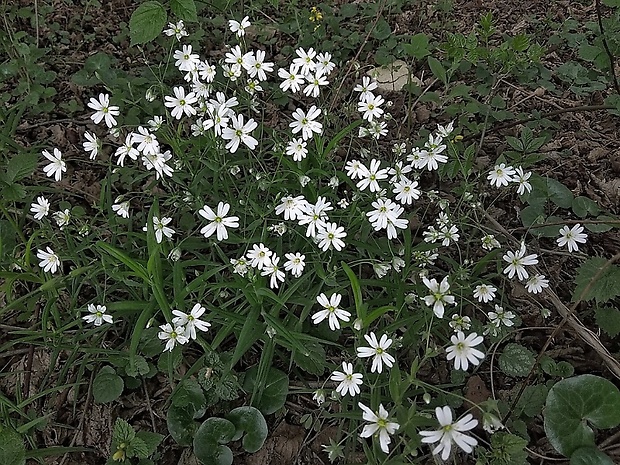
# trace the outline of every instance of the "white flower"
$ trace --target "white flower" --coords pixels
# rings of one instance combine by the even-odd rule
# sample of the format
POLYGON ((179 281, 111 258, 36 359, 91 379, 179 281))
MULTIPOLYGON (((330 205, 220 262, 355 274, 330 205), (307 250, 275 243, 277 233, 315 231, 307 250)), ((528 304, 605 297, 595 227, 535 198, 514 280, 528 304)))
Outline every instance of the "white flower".
POLYGON ((262 276, 270 276, 270 289, 278 288, 278 282, 284 282, 285 277, 285 273, 280 269, 278 265, 280 258, 274 254, 267 263, 263 266, 261 273, 262 276))
POLYGON ((301 85, 305 83, 304 74, 300 72, 299 66, 291 64, 289 71, 281 67, 278 71, 278 76, 284 80, 280 84, 280 88, 284 91, 290 90, 291 92, 295 93, 299 91, 301 85))
POLYGON ((164 30, 164 34, 168 36, 175 36, 178 41, 183 37, 188 36, 188 33, 185 28, 183 20, 179 20, 176 25, 173 23, 168 23, 168 29, 164 30))
POLYGON ((372 91, 378 87, 378 83, 374 80, 367 76, 362 77, 362 84, 357 84, 353 90, 356 92, 360 92, 359 100, 364 101, 369 98, 374 97, 372 91))
POLYGON ((160 151, 159 143, 155 135, 150 133, 149 130, 139 125, 138 129, 138 133, 133 133, 132 142, 138 144, 137 150, 145 155, 149 155, 150 154, 154 155, 160 151))
POLYGON ((448 159, 447 155, 443 154, 446 148, 446 144, 442 144, 442 138, 438 136, 436 138, 431 134, 423 149, 419 150, 413 155, 408 156, 407 159, 413 161, 413 166, 418 169, 426 168, 429 171, 437 170, 439 166, 438 163, 446 163, 448 159))
POLYGON ((90 152, 89 155, 89 159, 94 160, 99 152, 100 147, 100 143, 96 135, 86 131, 84 135, 87 141, 83 142, 83 147, 86 152, 90 152))
POLYGON ((504 429, 504 426, 499 418, 493 414, 489 412, 483 412, 483 429, 487 432, 491 434, 495 432, 500 429, 504 429))
POLYGON ((388 175, 388 169, 380 169, 380 161, 376 159, 372 159, 370 163, 370 168, 365 168, 367 167, 360 168, 361 172, 360 181, 358 181, 357 186, 360 190, 365 190, 368 186, 371 192, 377 192, 381 190, 378 183, 379 180, 387 179, 388 175))
POLYGON ((314 75, 310 75, 306 76, 308 84, 303 91, 304 95, 308 96, 317 97, 320 95, 320 86, 325 86, 329 84, 329 82, 326 77, 318 72, 314 75))
POLYGON ((152 131, 157 131, 161 128, 165 121, 163 117, 161 116, 154 116, 153 119, 149 120, 147 123, 152 131))
POLYGON ((219 202, 217 208, 217 214, 209 207, 205 205, 198 211, 199 215, 211 222, 200 230, 200 232, 206 238, 210 237, 215 231, 217 234, 217 240, 220 241, 228 239, 228 233, 226 228, 235 228, 239 227, 239 218, 235 216, 226 217, 231 207, 228 203, 219 202))
POLYGON ((331 247, 339 251, 345 247, 345 243, 342 239, 347 236, 343 226, 339 226, 335 223, 328 223, 323 226, 319 225, 316 237, 318 241, 318 245, 323 251, 327 251, 331 247))
POLYGON ((229 20, 228 23, 231 32, 235 33, 239 37, 245 36, 245 29, 249 27, 251 24, 249 20, 249 16, 245 16, 240 22, 233 20, 229 20))
POLYGON ((363 419, 371 424, 369 424, 364 426, 362 433, 360 433, 360 437, 365 438, 375 435, 379 437, 380 447, 385 454, 389 453, 389 445, 391 441, 390 435, 394 434, 398 430, 400 426, 398 423, 389 421, 389 414, 382 404, 379 405, 379 409, 376 413, 359 401, 358 405, 363 411, 363 419))
POLYGON ((233 269, 234 273, 238 274, 241 276, 245 276, 248 270, 248 263, 246 259, 243 256, 238 259, 230 259, 230 263, 233 265, 233 269))
POLYGON ((513 176, 516 171, 512 166, 507 166, 504 162, 499 165, 495 165, 494 169, 490 171, 487 177, 491 184, 498 188, 502 186, 508 186, 509 182, 513 182, 513 176))
POLYGON ((531 184, 528 181, 531 176, 531 172, 524 173, 523 168, 519 166, 515 170, 515 174, 512 180, 513 182, 518 183, 517 194, 522 195, 527 191, 528 193, 531 192, 532 188, 531 184))
POLYGON ((303 214, 304 208, 307 203, 303 195, 295 197, 289 196, 285 196, 281 199, 281 203, 276 207, 275 212, 278 215, 284 213, 284 220, 295 220, 303 214))
POLYGON ((229 118, 233 127, 227 127, 222 130, 222 138, 229 141, 226 145, 226 149, 233 153, 235 153, 238 148, 240 143, 243 142, 250 150, 254 150, 258 144, 258 141, 250 133, 259 125, 251 117, 244 125, 244 118, 242 114, 229 118))
POLYGON ((315 71, 317 74, 328 75, 332 72, 335 67, 335 63, 331 62, 332 55, 328 52, 320 53, 316 56, 315 67, 315 71))
POLYGON ((197 68, 198 64, 200 63, 200 59, 198 54, 192 54, 192 45, 183 45, 181 50, 175 50, 173 57, 176 60, 175 65, 180 71, 191 71, 197 68))
POLYGON ((247 70, 251 67, 250 61, 253 54, 252 52, 248 52, 243 54, 239 45, 236 45, 230 49, 230 52, 225 53, 225 62, 230 64, 233 66, 238 66, 242 67, 247 70))
POLYGON ((124 166, 124 161, 127 155, 128 156, 135 161, 139 157, 139 152, 133 145, 135 141, 134 138, 134 133, 129 133, 126 137, 124 145, 120 145, 115 152, 115 156, 118 156, 117 163, 120 166, 124 166))
POLYGON ((453 242, 457 243, 460 236, 458 233, 458 228, 454 225, 449 227, 445 226, 441 227, 439 234, 439 239, 442 240, 442 246, 449 246, 453 242))
POLYGON ((556 241, 559 247, 567 246, 570 253, 571 252, 578 251, 578 243, 586 243, 587 238, 587 234, 583 233, 584 228, 578 223, 571 228, 567 226, 562 227, 559 232, 560 236, 556 241))
POLYGON ((58 227, 62 230, 67 224, 69 224, 71 216, 70 211, 69 209, 64 209, 66 210, 55 212, 53 215, 54 218, 58 227))
POLYGON ((530 293, 537 294, 542 292, 543 288, 549 288, 549 280, 543 275, 538 274, 533 276, 529 278, 525 284, 526 289, 530 293))
POLYGON ((61 261, 57 255, 50 247, 46 247, 47 251, 44 251, 40 249, 37 250, 37 257, 40 261, 39 266, 46 272, 50 271, 53 275, 61 265, 61 261))
POLYGON ((537 254, 525 255, 526 251, 525 244, 522 243, 520 250, 515 252, 509 251, 503 256, 503 260, 510 264, 503 270, 504 274, 508 274, 508 278, 512 279, 516 273, 519 280, 528 280, 529 274, 525 268, 525 266, 534 265, 538 263, 537 254))
POLYGON ((299 108, 292 114, 294 121, 289 124, 292 129, 293 135, 301 131, 303 140, 307 140, 312 138, 314 133, 321 134, 322 130, 322 124, 314 120, 321 114, 321 109, 320 109, 313 105, 308 111, 307 113, 299 108))
POLYGON ((49 214, 50 204, 48 200, 45 197, 41 196, 37 198, 36 203, 34 201, 31 205, 30 212, 34 214, 34 218, 37 220, 41 220, 41 219, 49 214))
POLYGON ((457 314, 453 314, 449 325, 455 332, 468 330, 471 326, 471 321, 470 317, 466 316, 462 316, 457 314))
POLYGON ((321 389, 314 391, 312 399, 316 401, 317 405, 320 406, 325 402, 325 391, 321 389))
POLYGON ((305 267, 305 255, 301 254, 298 252, 294 254, 292 253, 286 253, 285 256, 287 260, 284 264, 284 269, 291 272, 294 277, 300 277, 305 267))
POLYGON ((345 168, 348 176, 353 180, 357 178, 361 179, 368 174, 368 169, 364 166, 362 162, 358 160, 351 160, 346 163, 345 168))
POLYGON ((158 327, 162 330, 158 334, 158 339, 167 341, 164 351, 171 351, 174 349, 176 342, 182 345, 190 341, 186 334, 184 326, 177 326, 173 328, 171 324, 167 323, 158 327))
POLYGON ((257 50, 248 60, 248 66, 247 70, 251 79, 257 77, 259 81, 263 81, 267 80, 267 72, 273 72, 273 63, 269 62, 265 62, 265 51, 261 50, 257 50))
POLYGON ((92 323, 96 326, 101 326, 103 322, 111 324, 113 323, 113 318, 111 315, 105 314, 106 310, 106 306, 100 305, 88 304, 87 310, 88 309, 89 314, 81 318, 88 323, 92 323))
POLYGON ((447 358, 448 361, 454 359, 455 370, 467 370, 470 363, 476 366, 479 365, 481 360, 484 359, 484 353, 474 348, 476 346, 483 342, 483 337, 479 336, 475 333, 471 333, 466 338, 463 332, 458 331, 456 335, 451 336, 451 340, 453 345, 446 348, 447 358))
POLYGON ((511 327, 515 324, 512 320, 515 316, 514 312, 509 311, 505 311, 500 305, 494 304, 495 312, 489 312, 488 315, 491 324, 498 328, 503 325, 507 327, 511 327))
POLYGON ((447 126, 443 126, 439 124, 437 126, 437 130, 436 132, 439 137, 443 138, 447 138, 450 136, 454 129, 454 121, 451 121, 447 126))
POLYGON ((378 341, 375 333, 372 332, 368 335, 363 335, 370 347, 357 347, 357 356, 360 358, 364 358, 373 357, 371 372, 381 373, 383 369, 383 363, 390 369, 395 361, 394 357, 387 353, 387 349, 391 346, 393 340, 389 338, 384 333, 378 341))
POLYGON ((176 317, 172 319, 172 323, 177 327, 184 327, 186 336, 193 340, 197 338, 196 329, 206 332, 211 325, 210 323, 198 319, 205 313, 206 309, 200 303, 196 303, 193 307, 189 314, 187 314, 179 310, 173 310, 172 313, 176 317))
POLYGON ((185 90, 182 86, 173 87, 174 97, 169 96, 165 96, 165 107, 172 108, 171 112, 171 116, 179 120, 183 115, 190 116, 196 115, 196 110, 192 105, 198 100, 195 94, 192 91, 185 95, 185 90))
POLYGON ((478 422, 471 414, 467 414, 461 419, 454 423, 452 421, 452 411, 448 406, 436 408, 435 412, 441 428, 435 431, 420 431, 423 443, 440 443, 431 451, 435 455, 441 453, 441 459, 446 462, 450 455, 452 443, 455 443, 467 453, 471 453, 478 440, 463 433, 476 427, 478 422))
POLYGON ((389 199, 380 198, 371 203, 375 210, 366 213, 366 215, 372 224, 374 229, 378 231, 378 230, 387 228, 388 221, 394 221, 398 218, 395 212, 397 205, 389 199))
POLYGON ((62 155, 59 149, 55 148, 53 150, 53 155, 48 152, 47 150, 43 150, 42 153, 51 163, 45 166, 43 169, 45 173, 48 177, 54 176, 55 181, 60 181, 62 177, 62 173, 67 171, 66 167, 66 163, 62 159, 62 155))
POLYGON ((349 322, 351 314, 347 311, 344 310, 338 307, 343 296, 337 293, 332 294, 328 300, 327 296, 322 292, 317 298, 317 301, 324 309, 315 313, 312 318, 314 324, 318 324, 327 318, 328 318, 329 327, 333 331, 340 329, 340 321, 349 322))
POLYGON ((287 144, 286 154, 292 157, 294 161, 299 162, 303 160, 307 156, 308 152, 307 147, 306 149, 307 143, 301 138, 295 138, 287 144))
POLYGON ((171 238, 175 231, 171 228, 167 226, 172 220, 172 218, 166 217, 159 218, 153 215, 153 226, 157 243, 161 243, 163 241, 163 237, 171 238))
POLYGON ((142 156, 142 161, 144 166, 149 170, 155 169, 156 173, 156 180, 165 175, 172 176, 174 171, 166 162, 172 158, 172 154, 168 149, 164 152, 157 152, 153 154, 146 154, 142 156))
POLYGON ((293 60, 292 65, 300 67, 301 74, 306 75, 310 74, 315 69, 316 65, 314 59, 316 56, 316 52, 313 48, 309 48, 307 52, 302 48, 298 48, 296 51, 297 57, 293 60))
POLYGON ((125 201, 119 202, 120 198, 116 198, 116 203, 112 205, 112 207, 113 211, 117 213, 117 215, 118 215, 124 218, 129 218, 129 210, 130 206, 129 201, 125 201))
POLYGON ((488 234, 490 235, 485 235, 481 240, 482 244, 482 248, 489 251, 495 249, 493 248, 498 248, 502 245, 495 239, 494 235, 488 234))
POLYGON ((247 259, 251 260, 250 265, 260 270, 265 266, 271 262, 270 258, 274 253, 266 247, 262 242, 258 245, 254 244, 252 250, 247 253, 247 259))
POLYGON ((426 287, 431 291, 430 295, 424 297, 425 304, 430 307, 432 304, 434 314, 439 318, 443 317, 445 310, 444 304, 456 304, 454 296, 447 295, 450 287, 447 275, 439 284, 435 278, 430 280, 423 276, 423 281, 426 287))
POLYGON ((398 181, 393 184, 393 193, 397 194, 395 200, 408 205, 412 204, 413 200, 419 199, 421 195, 421 191, 417 189, 418 185, 418 182, 409 180, 403 177, 398 181))
POLYGON ((488 284, 481 284, 476 287, 473 294, 474 298, 478 299, 479 302, 487 303, 491 301, 495 298, 495 293, 498 289, 493 286, 488 284))
POLYGON ((114 117, 120 114, 118 106, 110 106, 109 95, 107 94, 100 93, 98 99, 91 98, 87 106, 96 111, 91 117, 95 124, 99 124, 104 118, 106 126, 109 128, 116 126, 117 122, 114 117))
POLYGON ((379 95, 375 96, 371 94, 364 100, 358 102, 358 111, 364 114, 362 116, 364 120, 372 122, 374 118, 379 118, 384 112, 380 106, 386 101, 379 95))
POLYGON ((316 237, 317 234, 320 228, 325 228, 328 220, 327 213, 325 212, 333 210, 330 202, 327 202, 325 197, 319 196, 315 204, 313 205, 307 202, 302 207, 302 213, 297 215, 298 219, 299 225, 307 225, 306 237, 316 237))

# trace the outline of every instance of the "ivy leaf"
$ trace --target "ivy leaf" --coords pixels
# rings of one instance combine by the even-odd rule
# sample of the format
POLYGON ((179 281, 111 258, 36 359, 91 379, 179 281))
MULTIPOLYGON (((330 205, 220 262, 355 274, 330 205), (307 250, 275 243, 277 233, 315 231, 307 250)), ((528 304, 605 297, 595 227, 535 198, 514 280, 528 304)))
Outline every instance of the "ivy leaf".
POLYGON ((253 453, 258 451, 263 445, 267 437, 268 431, 268 427, 264 417, 258 409, 250 406, 244 406, 233 409, 227 416, 227 419, 235 425, 236 429, 234 440, 238 440, 245 432, 242 442, 243 448, 248 452, 253 453))
POLYGON ((532 352, 523 346, 515 343, 508 343, 499 358, 499 365, 501 370, 506 374, 512 376, 527 376, 534 365, 535 358, 532 352))
POLYGON ((594 433, 590 424, 598 428, 613 428, 620 424, 620 392, 614 384, 607 380, 597 376, 586 374, 560 381, 552 387, 547 398, 544 414, 544 428, 550 442, 555 449, 569 458, 578 448, 594 446, 594 433))
POLYGON ((106 403, 114 401, 122 394, 124 387, 124 383, 122 378, 116 374, 115 370, 111 366, 106 366, 101 369, 95 378, 93 384, 93 397, 96 403, 106 403))
POLYGON ((133 13, 129 23, 131 42, 131 46, 148 43, 158 37, 166 24, 167 18, 167 14, 162 4, 157 1, 148 1, 141 4, 133 13))
POLYGON ((231 465, 233 462, 233 457, 231 449, 224 445, 231 441, 235 434, 235 427, 233 423, 225 419, 213 417, 204 421, 197 430, 193 442, 193 449, 196 456, 204 465, 231 465))
POLYGON ((575 281, 576 287, 572 297, 573 302, 577 301, 589 285, 589 289, 582 298, 585 302, 596 298, 597 302, 602 303, 606 302, 620 295, 620 267, 612 264, 607 267, 607 260, 600 257, 594 257, 585 261, 579 268, 575 281), (606 266, 605 271, 599 274, 599 271, 606 266))
POLYGON ((596 309, 595 316, 597 325, 606 332, 609 336, 613 338, 620 334, 620 312, 617 308, 611 307, 601 307, 596 309))

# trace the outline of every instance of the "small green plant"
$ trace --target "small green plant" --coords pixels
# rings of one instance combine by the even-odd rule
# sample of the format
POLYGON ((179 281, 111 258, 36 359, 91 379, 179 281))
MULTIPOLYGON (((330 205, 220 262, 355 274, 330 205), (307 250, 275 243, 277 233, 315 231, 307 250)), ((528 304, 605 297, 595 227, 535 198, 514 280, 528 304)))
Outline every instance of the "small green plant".
POLYGON ((107 461, 109 465, 119 462, 130 463, 138 463, 134 459, 140 460, 149 458, 154 455, 164 436, 155 432, 142 431, 136 432, 131 425, 121 418, 117 418, 113 429, 111 449, 112 453, 112 457, 107 461))

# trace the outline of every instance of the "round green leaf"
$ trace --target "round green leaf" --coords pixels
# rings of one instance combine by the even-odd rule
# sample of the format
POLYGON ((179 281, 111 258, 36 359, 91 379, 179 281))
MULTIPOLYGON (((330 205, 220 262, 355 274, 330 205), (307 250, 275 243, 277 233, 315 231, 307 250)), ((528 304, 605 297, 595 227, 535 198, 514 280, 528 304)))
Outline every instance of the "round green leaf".
POLYGON ((124 383, 122 378, 116 374, 115 370, 111 367, 107 366, 101 369, 95 378, 93 384, 93 397, 96 403, 107 403, 116 400, 122 394, 124 387, 124 383))
POLYGON ((25 456, 25 448, 22 436, 11 428, 6 427, 0 431, 0 463, 8 465, 23 465, 26 463, 25 456))
POLYGON ((195 410, 192 404, 183 407, 175 406, 173 403, 168 410, 166 419, 168 430, 175 441, 181 445, 187 445, 191 444, 196 430, 198 426, 198 423, 194 421, 195 410))
POLYGON ((574 451, 582 447, 594 446, 594 433, 590 424, 599 428, 612 428, 620 424, 620 392, 614 384, 603 378, 592 375, 582 375, 576 377, 565 379, 555 384, 551 389, 548 396, 544 413, 544 428, 550 442, 557 451, 568 457, 572 455, 574 451))
POLYGON ((162 4, 157 1, 146 1, 139 6, 133 13, 129 23, 131 42, 131 46, 138 44, 143 44, 152 41, 162 32, 167 20, 167 14, 162 4))
POLYGON ((197 430, 193 442, 193 449, 196 456, 204 465, 231 465, 233 461, 232 451, 227 446, 223 445, 231 441, 235 434, 235 425, 226 419, 213 417, 204 421, 197 430))
POLYGON ((610 457, 595 447, 583 447, 576 450, 572 455, 570 461, 570 465, 613 465, 613 462, 610 457))
POLYGON ((505 374, 512 376, 527 376, 534 364, 535 358, 532 352, 526 348, 516 343, 508 343, 505 347, 498 360, 500 368, 505 374))
POLYGON ((176 391, 172 397, 172 404, 179 407, 184 407, 191 404, 196 411, 206 406, 206 400, 204 392, 198 381, 191 379, 186 379, 178 386, 176 391))
POLYGON ((242 443, 245 450, 251 453, 257 452, 263 445, 268 433, 268 427, 264 417, 258 409, 250 406, 244 406, 233 409, 226 418, 231 421, 236 427, 235 440, 240 438, 245 431, 242 443))
MULTIPOLYGON (((284 405, 288 394, 289 380, 287 375, 283 372, 275 368, 270 368, 265 380, 264 387, 262 394, 254 404, 263 414, 268 415, 277 411, 284 405)), ((254 392, 254 388, 257 381, 258 367, 254 365, 246 374, 244 385, 244 389, 248 392, 254 392)))

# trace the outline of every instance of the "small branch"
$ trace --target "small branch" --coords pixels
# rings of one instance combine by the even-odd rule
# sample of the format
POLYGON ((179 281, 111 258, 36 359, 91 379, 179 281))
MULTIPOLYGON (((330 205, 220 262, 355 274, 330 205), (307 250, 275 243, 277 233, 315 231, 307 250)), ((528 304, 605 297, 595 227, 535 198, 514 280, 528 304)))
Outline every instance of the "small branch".
POLYGON ((615 70, 615 61, 614 57, 609 48, 607 41, 605 37, 605 33, 602 21, 602 17, 601 6, 600 0, 596 0, 596 13, 601 36, 602 42, 605 50, 610 62, 610 69, 612 77, 615 90, 617 94, 620 94, 620 85, 619 85, 615 70))

